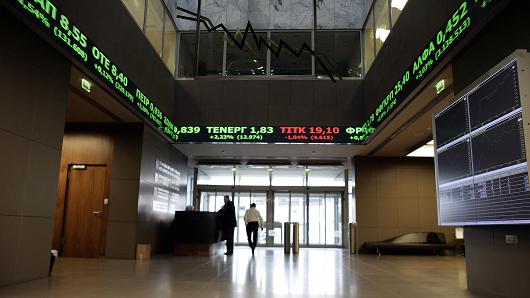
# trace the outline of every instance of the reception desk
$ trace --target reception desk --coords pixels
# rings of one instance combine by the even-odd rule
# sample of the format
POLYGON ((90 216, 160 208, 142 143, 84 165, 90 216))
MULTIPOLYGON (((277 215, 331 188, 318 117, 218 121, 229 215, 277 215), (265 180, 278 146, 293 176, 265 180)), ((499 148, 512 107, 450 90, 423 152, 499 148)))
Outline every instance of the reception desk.
POLYGON ((223 243, 218 241, 219 237, 219 232, 217 224, 217 214, 213 212, 183 211, 176 211, 174 220, 172 225, 173 243, 173 250, 175 255, 186 256, 210 256, 223 252, 223 243))

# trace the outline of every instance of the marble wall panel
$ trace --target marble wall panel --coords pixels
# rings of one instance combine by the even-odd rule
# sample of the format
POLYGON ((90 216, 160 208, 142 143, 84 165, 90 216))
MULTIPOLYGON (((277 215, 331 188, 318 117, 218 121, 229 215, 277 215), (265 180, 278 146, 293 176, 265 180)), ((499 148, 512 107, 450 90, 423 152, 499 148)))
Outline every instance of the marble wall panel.
POLYGON ((227 10, 226 14, 227 18, 226 26, 230 29, 244 29, 248 21, 248 0, 228 0, 227 6, 227 10))
POLYGON ((341 29, 356 28, 360 28, 363 22, 362 19, 363 0, 335 0, 335 21, 334 28, 341 29))
POLYGON ((317 0, 317 29, 333 29, 335 22, 335 0, 317 0))
MULTIPOLYGON (((176 0, 176 5, 183 8, 191 11, 196 12, 197 8, 197 0, 176 0)), ((176 23, 179 31, 195 30, 195 23, 191 21, 187 20, 180 19, 176 19, 176 23)), ((182 12, 178 11, 177 11, 177 15, 188 15, 182 12)))
POLYGON ((254 29, 270 29, 270 10, 271 6, 270 4, 270 0, 248 0, 248 18, 252 24, 254 29))
POLYGON ((214 26, 221 23, 226 24, 227 22, 227 0, 203 0, 202 5, 201 14, 209 18, 212 22, 214 26))
POLYGON ((304 0, 293 0, 292 6, 292 10, 291 23, 292 28, 301 29, 312 29, 313 21, 313 6, 312 1, 304 0))
MULTIPOLYGON (((313 22, 313 0, 202 0, 202 14, 211 19, 214 24, 222 23, 232 30, 237 28, 244 29, 249 20, 255 29, 311 29, 313 22)), ((361 29, 367 12, 373 0, 317 0, 318 29, 361 29)), ((174 0, 177 5, 195 12, 197 0, 174 0)), ((183 20, 176 20, 180 30, 195 30, 194 22, 183 20)), ((169 2, 172 0, 164 0, 169 2)))
POLYGON ((292 4, 295 0, 270 0, 270 25, 271 29, 292 29, 291 21, 292 9, 292 4))

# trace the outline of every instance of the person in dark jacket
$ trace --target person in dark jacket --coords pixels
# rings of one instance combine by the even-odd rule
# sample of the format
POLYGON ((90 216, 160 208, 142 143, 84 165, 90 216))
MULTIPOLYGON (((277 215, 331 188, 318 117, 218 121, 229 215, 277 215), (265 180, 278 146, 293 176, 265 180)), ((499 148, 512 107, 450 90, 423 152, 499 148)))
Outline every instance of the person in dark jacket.
POLYGON ((219 226, 222 233, 222 239, 226 241, 226 251, 225 255, 233 255, 234 239, 234 229, 237 225, 235 213, 235 207, 229 196, 225 194, 224 199, 225 205, 218 211, 219 215, 220 224, 219 226))

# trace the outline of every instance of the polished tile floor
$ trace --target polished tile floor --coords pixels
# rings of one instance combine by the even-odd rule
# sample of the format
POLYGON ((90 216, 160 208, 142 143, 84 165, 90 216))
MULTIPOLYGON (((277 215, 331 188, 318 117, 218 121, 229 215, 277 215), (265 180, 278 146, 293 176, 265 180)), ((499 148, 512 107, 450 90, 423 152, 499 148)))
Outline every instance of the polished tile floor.
POLYGON ((423 256, 374 256, 368 255, 350 256, 345 250, 333 249, 301 249, 299 255, 284 255, 283 250, 258 248, 253 258, 248 248, 236 248, 233 257, 220 256, 210 257, 161 257, 139 262, 131 260, 58 258, 52 277, 7 287, 0 288, 0 297, 196 297, 200 298, 231 297, 406 297, 414 298, 421 297, 481 297, 467 292, 465 262, 463 257, 445 256, 441 257, 423 256))

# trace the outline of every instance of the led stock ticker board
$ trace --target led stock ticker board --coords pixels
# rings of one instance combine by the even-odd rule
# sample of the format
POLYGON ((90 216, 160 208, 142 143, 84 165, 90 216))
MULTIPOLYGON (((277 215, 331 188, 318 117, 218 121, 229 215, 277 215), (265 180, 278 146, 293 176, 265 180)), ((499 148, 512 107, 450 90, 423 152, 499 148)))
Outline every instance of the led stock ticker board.
POLYGON ((190 127, 180 127, 178 133, 179 137, 178 142, 188 143, 193 142, 217 142, 258 143, 361 143, 365 140, 361 138, 364 133, 361 128, 333 126, 192 126, 190 127))
POLYGON ((485 23, 485 20, 496 6, 505 4, 509 1, 479 0, 464 0, 432 38, 412 63, 395 83, 394 86, 380 102, 364 123, 361 125, 362 131, 369 134, 362 136, 357 136, 361 139, 367 140, 370 136, 387 118, 407 97, 423 80, 451 51, 463 38, 466 34, 476 27, 485 23))
POLYGON ((172 141, 176 141, 178 137, 176 131, 180 130, 173 123, 141 89, 133 83, 121 69, 106 55, 104 51, 88 38, 86 34, 75 24, 50 0, 13 0, 8 2, 24 13, 32 23, 45 34, 101 80, 107 87, 114 91, 148 123, 154 126, 165 136, 172 141))
POLYGON ((176 126, 172 120, 136 85, 127 76, 111 59, 104 51, 100 48, 50 0, 14 0, 10 2, 17 10, 21 10, 30 21, 51 39, 57 43, 67 52, 115 92, 147 122, 156 127, 159 131, 173 142, 213 142, 282 143, 363 143, 365 136, 372 132, 359 127, 313 126, 229 126, 176 126))
POLYGON ((121 100, 172 142, 181 143, 314 143, 337 143, 364 144, 383 121, 390 115, 453 48, 472 27, 482 22, 495 5, 503 1, 481 0, 465 0, 460 5, 402 76, 388 94, 362 124, 348 126, 178 126, 154 103, 157 101, 147 95, 106 55, 104 50, 99 47, 50 0, 10 0, 9 3, 17 10, 22 12, 30 22, 96 76, 110 89, 120 96, 121 100))

